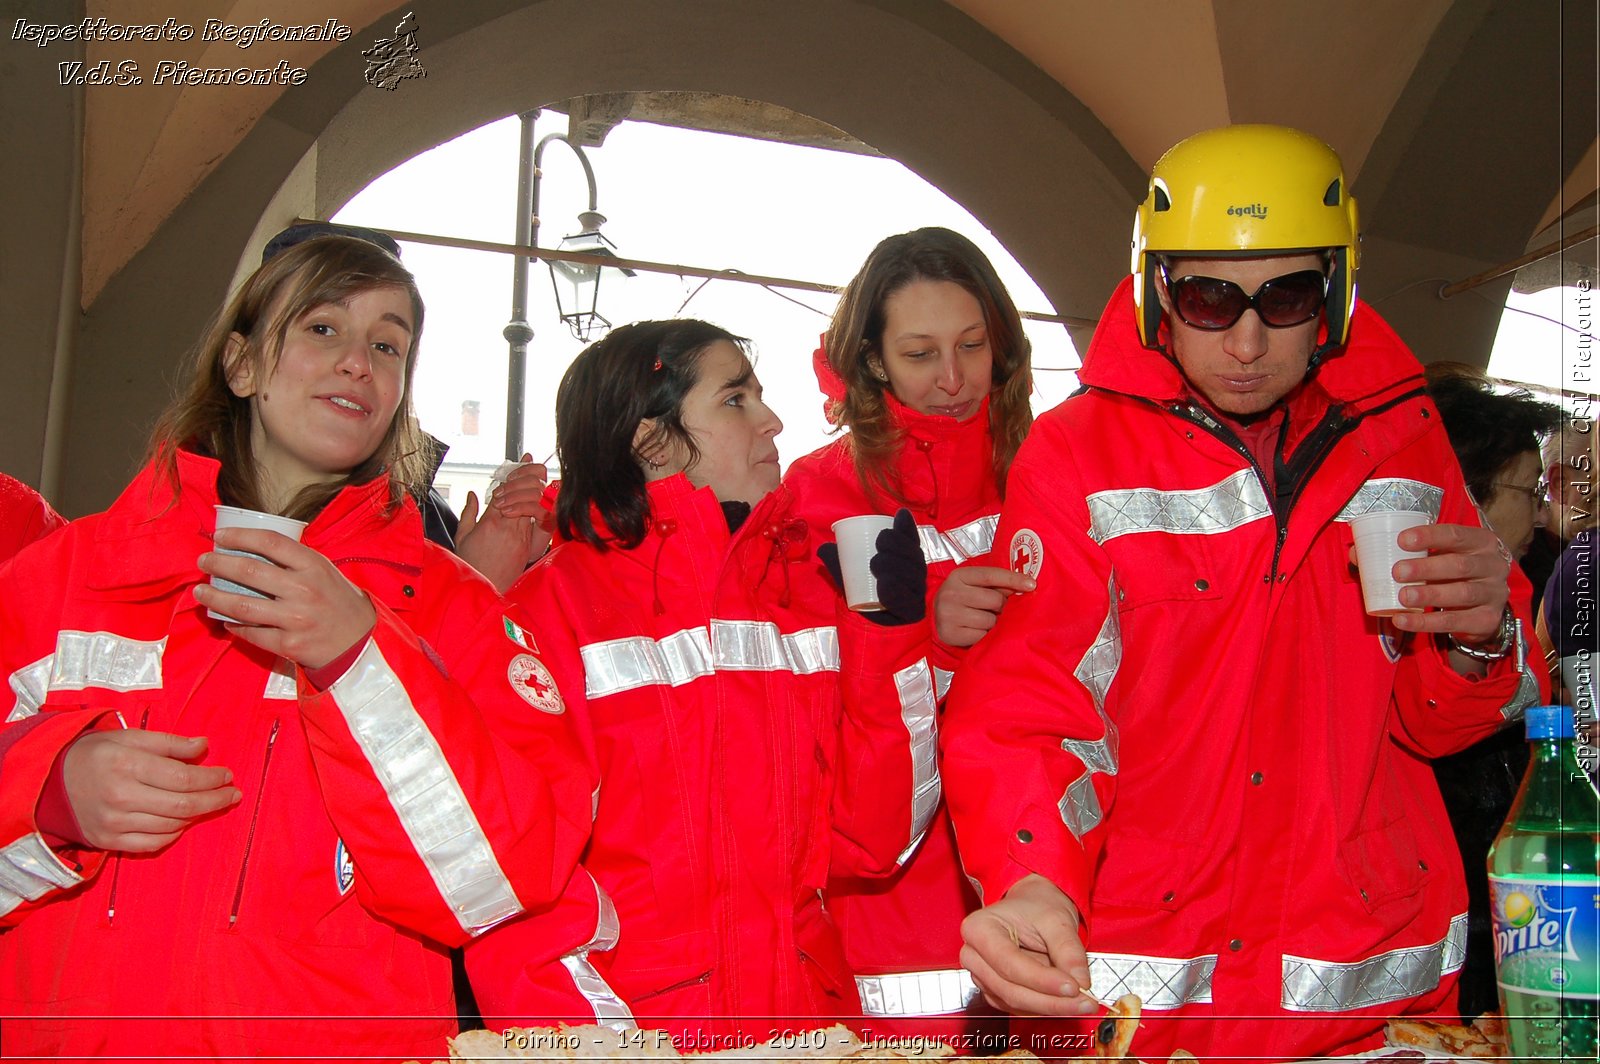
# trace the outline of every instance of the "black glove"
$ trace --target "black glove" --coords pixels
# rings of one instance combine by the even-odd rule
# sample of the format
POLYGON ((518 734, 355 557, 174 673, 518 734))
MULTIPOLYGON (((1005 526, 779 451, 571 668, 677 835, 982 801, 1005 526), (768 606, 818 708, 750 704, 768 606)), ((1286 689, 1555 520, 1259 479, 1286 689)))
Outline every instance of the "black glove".
MULTIPOLYGON (((892 528, 881 531, 876 540, 877 551, 868 565, 877 583, 882 610, 862 613, 866 619, 883 626, 896 626, 919 622, 926 616, 927 567, 922 552, 916 524, 908 509, 897 510, 892 528)), ((820 545, 817 553, 838 588, 844 588, 836 543, 820 545)))

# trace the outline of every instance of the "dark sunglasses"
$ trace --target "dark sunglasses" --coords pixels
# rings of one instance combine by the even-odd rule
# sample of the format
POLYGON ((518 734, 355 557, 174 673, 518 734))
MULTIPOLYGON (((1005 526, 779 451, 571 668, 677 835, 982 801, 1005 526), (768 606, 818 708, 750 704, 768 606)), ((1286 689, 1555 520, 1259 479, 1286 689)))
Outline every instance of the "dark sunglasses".
POLYGON ((1316 317, 1327 299, 1328 280, 1320 270, 1310 269, 1284 275, 1265 281, 1252 296, 1231 280, 1192 275, 1172 279, 1163 264, 1162 272, 1173 309, 1185 324, 1201 330, 1216 331, 1231 328, 1247 309, 1254 309, 1264 324, 1274 327, 1287 327, 1302 324, 1316 317))

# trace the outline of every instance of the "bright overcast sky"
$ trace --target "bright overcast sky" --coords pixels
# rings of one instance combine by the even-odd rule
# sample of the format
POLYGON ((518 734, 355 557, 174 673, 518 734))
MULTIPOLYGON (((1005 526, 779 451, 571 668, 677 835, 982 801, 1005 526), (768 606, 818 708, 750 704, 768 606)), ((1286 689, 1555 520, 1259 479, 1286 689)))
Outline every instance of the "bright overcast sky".
POLYGON ((1548 289, 1533 294, 1512 293, 1508 298, 1488 367, 1489 375, 1540 385, 1553 391, 1563 390, 1595 393, 1594 295, 1569 287, 1548 289))
MULTIPOLYGON (((893 160, 625 121, 588 154, 596 172, 605 233, 626 257, 843 284, 881 237, 927 225, 944 225, 967 235, 990 255, 1021 310, 1056 311, 1019 265, 972 214, 893 160)), ((423 426, 451 446, 451 461, 495 465, 503 448, 507 345, 501 334, 510 314, 511 262, 507 256, 408 243, 403 258, 418 277, 428 309, 416 393, 423 426), (462 435, 462 404, 475 399, 481 408, 478 436, 462 435)), ((628 280, 609 270, 601 283, 600 310, 613 324, 679 315, 701 317, 754 340, 759 378, 786 427, 779 441, 785 464, 828 441, 810 358, 836 300, 825 294, 783 290, 820 314, 754 285, 642 273, 628 280)), ((385 228, 513 243, 518 120, 507 117, 424 153, 373 182, 336 215, 339 221, 385 228)), ((525 448, 540 460, 554 450, 553 399, 560 376, 582 346, 558 320, 547 268, 537 263, 530 272, 530 321, 536 333, 529 349, 525 448)), ((1574 380, 1574 367, 1592 364, 1580 357, 1578 331, 1522 314, 1506 313, 1488 370, 1493 376, 1592 391, 1592 382, 1574 380)), ((576 216, 586 205, 586 183, 574 154, 557 142, 544 153, 541 245, 552 246, 578 229, 576 216)), ((1076 387, 1077 353, 1060 325, 1028 322, 1036 369, 1035 410, 1052 407, 1076 387)), ((1513 298, 1513 303, 1572 325, 1588 313, 1572 288, 1513 298)), ((538 135, 565 130, 566 116, 548 111, 538 123, 538 135)), ((1096 308, 1061 308, 1062 313, 1093 314, 1096 308)))
MULTIPOLYGON (((839 284, 849 281, 871 248, 886 235, 941 224, 972 238, 991 257, 1021 310, 1054 313, 1055 309, 988 230, 946 195, 892 160, 625 121, 588 153, 596 174, 604 232, 625 257, 839 284)), ((418 277, 427 308, 416 391, 423 427, 450 445, 452 462, 498 463, 503 446, 507 345, 501 334, 511 311, 510 257, 406 243, 403 258, 418 277), (473 439, 460 432, 463 400, 481 403, 480 434, 473 439)), ((829 440, 810 358, 836 300, 828 294, 781 290, 824 313, 816 313, 755 285, 642 273, 627 280, 608 270, 601 280, 600 311, 614 324, 673 316, 701 317, 755 341, 757 374, 786 428, 778 440, 785 464, 829 440)), ((425 153, 378 179, 335 216, 344 223, 513 243, 519 122, 508 117, 425 153)), ((530 273, 530 322, 536 334, 529 348, 526 448, 537 460, 554 451, 553 398, 560 377, 582 346, 558 320, 547 267, 536 263, 530 273)), ((578 229, 576 215, 586 207, 587 188, 577 157, 557 142, 544 151, 540 244, 549 247, 578 229)), ((1036 368, 1076 369, 1080 361, 1063 326, 1028 322, 1036 368)), ((1077 386, 1073 372, 1038 372, 1035 407, 1047 410, 1077 386)), ((547 111, 538 122, 538 136, 566 129, 566 116, 547 111)))

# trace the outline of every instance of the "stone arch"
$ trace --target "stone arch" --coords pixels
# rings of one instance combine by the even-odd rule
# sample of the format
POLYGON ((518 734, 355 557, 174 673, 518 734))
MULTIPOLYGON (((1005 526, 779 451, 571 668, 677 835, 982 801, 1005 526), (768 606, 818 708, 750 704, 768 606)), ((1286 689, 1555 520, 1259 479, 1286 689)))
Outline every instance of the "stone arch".
POLYGON ((77 349, 61 505, 74 514, 105 505, 129 470, 105 455, 138 454, 145 429, 167 396, 176 356, 198 334, 247 248, 295 214, 329 215, 370 180, 421 151, 507 114, 579 95, 638 90, 706 91, 774 103, 831 124, 900 161, 965 205, 1013 252, 1061 312, 1094 318, 1123 268, 1131 209, 1143 181, 1139 169, 1086 107, 982 27, 952 8, 906 0, 678 0, 668 4, 621 0, 538 0, 527 4, 467 5, 421 0, 415 4, 426 77, 387 92, 366 86, 358 75, 366 35, 358 34, 312 67, 307 83, 282 97, 101 293, 82 321, 77 349))

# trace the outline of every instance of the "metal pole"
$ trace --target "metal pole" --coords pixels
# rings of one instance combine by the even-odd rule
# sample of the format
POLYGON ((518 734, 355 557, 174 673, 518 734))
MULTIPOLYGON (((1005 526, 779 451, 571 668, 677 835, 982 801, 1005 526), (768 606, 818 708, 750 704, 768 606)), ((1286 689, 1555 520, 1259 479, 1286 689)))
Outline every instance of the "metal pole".
MULTIPOLYGON (((402 242, 510 255, 528 255, 544 261, 562 261, 683 277, 687 276, 836 295, 840 289, 839 285, 776 276, 748 273, 734 269, 715 270, 696 266, 556 249, 445 236, 381 227, 377 229, 402 242)), ((1100 319, 1019 310, 1019 316, 1027 320, 1093 329, 1100 319)), ((297 219, 295 224, 302 224, 316 219, 297 219)))
POLYGON ((1600 226, 1593 226, 1585 230, 1544 246, 1479 274, 1445 286, 1438 293, 1440 297, 1446 299, 1514 272, 1520 268, 1566 250, 1578 244, 1594 238, 1600 234, 1600 226))
MULTIPOLYGON (((527 348, 534 334, 527 318, 529 256, 518 254, 513 257, 513 286, 511 319, 502 332, 509 345, 506 415, 505 456, 507 461, 517 461, 523 452, 523 431, 527 348)), ((537 220, 538 174, 533 162, 534 124, 540 112, 536 109, 520 115, 521 127, 519 150, 516 222, 516 239, 519 244, 529 233, 528 245, 537 247, 537 220)))

